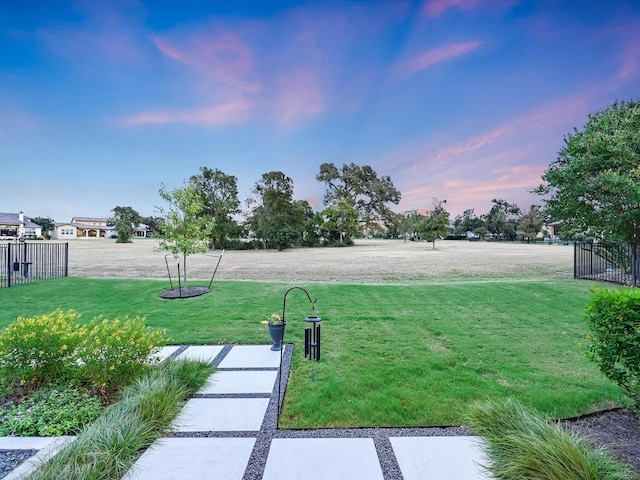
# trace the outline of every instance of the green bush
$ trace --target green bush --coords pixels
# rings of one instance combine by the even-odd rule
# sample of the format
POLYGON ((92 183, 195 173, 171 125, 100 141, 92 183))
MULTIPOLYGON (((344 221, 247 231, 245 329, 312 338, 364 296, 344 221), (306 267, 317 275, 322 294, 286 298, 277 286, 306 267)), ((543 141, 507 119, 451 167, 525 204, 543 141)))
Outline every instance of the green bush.
POLYGON ((80 341, 80 333, 75 327, 75 323, 80 314, 72 310, 65 312, 58 310, 51 313, 30 318, 20 317, 0 332, 0 375, 4 380, 0 388, 3 394, 21 388, 28 390, 35 389, 60 377, 68 377, 76 364, 75 350, 80 341))
POLYGON ((28 400, 5 412, 0 421, 0 436, 14 435, 19 436, 51 436, 74 435, 85 425, 96 419, 101 411, 101 403, 99 398, 90 396, 85 392, 79 392, 72 387, 60 388, 44 388, 33 394, 28 400))
POLYGON ((483 467, 497 480, 630 480, 637 477, 631 468, 615 460, 606 449, 595 447, 583 436, 569 432, 566 428, 550 422, 534 411, 528 411, 518 402, 510 400, 503 403, 489 402, 473 405, 468 412, 468 424, 474 432, 484 438, 490 464, 483 467))
POLYGON ((149 355, 158 345, 165 344, 167 340, 162 330, 152 330, 146 327, 144 318, 140 317, 109 320, 101 317, 96 317, 88 324, 80 328, 80 342, 75 352, 79 365, 77 375, 81 382, 86 383, 104 395, 110 395, 124 386, 145 372, 150 367, 146 361, 149 355))
POLYGON ((587 307, 586 321, 592 333, 587 336, 591 339, 590 354, 606 377, 615 382, 629 395, 636 408, 640 408, 640 290, 635 289, 615 290, 608 290, 602 289, 593 291, 593 295, 587 307))
POLYGON ((4 380, 1 389, 6 393, 22 389, 27 392, 45 385, 55 385, 67 382, 75 382, 108 396, 147 369, 146 360, 155 347, 166 343, 163 330, 152 330, 146 327, 142 317, 108 320, 98 316, 85 326, 75 323, 80 314, 72 310, 64 311, 58 310, 51 313, 31 318, 20 318, 0 332, 0 375, 4 380))

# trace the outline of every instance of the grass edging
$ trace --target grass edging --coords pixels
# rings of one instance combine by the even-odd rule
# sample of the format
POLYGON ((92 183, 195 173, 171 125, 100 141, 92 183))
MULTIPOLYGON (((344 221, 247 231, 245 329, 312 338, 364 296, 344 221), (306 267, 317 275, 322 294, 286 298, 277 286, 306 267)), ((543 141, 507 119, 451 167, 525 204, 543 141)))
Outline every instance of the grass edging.
POLYGON ((31 480, 50 480, 64 478, 81 478, 85 480, 94 480, 120 479, 133 465, 143 450, 151 445, 170 425, 179 412, 184 402, 194 394, 214 371, 213 364, 183 360, 168 360, 124 390, 119 401, 110 407, 93 423, 83 429, 76 439, 66 446, 55 456, 40 466, 27 478, 31 480))
POLYGON ((606 448, 594 446, 584 435, 574 433, 560 425, 551 422, 537 412, 528 410, 515 400, 509 399, 503 402, 491 401, 475 404, 469 409, 467 423, 473 432, 484 439, 489 462, 482 467, 498 480, 630 480, 638 478, 635 471, 629 466, 616 460, 606 448))

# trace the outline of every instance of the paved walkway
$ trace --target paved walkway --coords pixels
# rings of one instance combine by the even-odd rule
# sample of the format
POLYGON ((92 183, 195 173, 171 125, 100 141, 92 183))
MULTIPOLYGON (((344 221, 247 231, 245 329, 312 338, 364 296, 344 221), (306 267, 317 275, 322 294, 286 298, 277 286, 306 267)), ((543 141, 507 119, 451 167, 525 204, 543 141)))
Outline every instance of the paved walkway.
MULTIPOLYGON (((263 345, 239 346, 198 346, 166 347, 160 353, 160 358, 176 357, 214 360, 218 367, 202 389, 188 401, 166 437, 159 439, 142 455, 124 480, 190 479, 263 480, 323 480, 348 479, 389 480, 393 479, 458 480, 486 479, 479 464, 486 462, 476 437, 447 435, 448 429, 379 429, 278 430, 276 425, 279 402, 283 397, 293 347, 289 344, 282 355, 263 345)), ((47 447, 17 447, 41 449, 42 455, 53 454, 61 439, 38 440, 47 447)), ((28 462, 5 478, 11 480, 19 479, 29 468, 28 462)))

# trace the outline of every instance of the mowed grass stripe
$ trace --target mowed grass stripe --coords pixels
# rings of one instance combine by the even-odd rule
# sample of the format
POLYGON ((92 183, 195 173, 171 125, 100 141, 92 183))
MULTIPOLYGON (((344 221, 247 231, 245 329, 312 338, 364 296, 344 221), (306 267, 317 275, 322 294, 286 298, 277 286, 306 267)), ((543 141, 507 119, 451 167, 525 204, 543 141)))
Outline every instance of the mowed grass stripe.
MULTIPOLYGON (((322 318, 322 361, 317 363, 303 359, 303 318, 310 313, 310 305, 303 292, 292 291, 287 298, 287 331, 285 340, 296 345, 281 427, 330 427, 433 425, 459 424, 470 401, 511 396, 551 416, 563 417, 586 413, 621 401, 619 389, 604 378, 586 357, 584 311, 592 284, 577 281, 517 282, 457 283, 449 285, 398 285, 302 284, 317 301, 318 313, 322 318)), ((245 282, 215 282, 211 294, 184 300, 163 300, 157 295, 169 285, 162 281, 65 278, 0 290, 1 311, 0 326, 5 326, 19 315, 31 316, 62 308, 75 308, 87 320, 100 313, 108 318, 125 315, 144 315, 151 326, 166 328, 173 343, 270 343, 266 326, 259 323, 274 313, 282 313, 282 296, 290 285, 279 283, 245 282)))

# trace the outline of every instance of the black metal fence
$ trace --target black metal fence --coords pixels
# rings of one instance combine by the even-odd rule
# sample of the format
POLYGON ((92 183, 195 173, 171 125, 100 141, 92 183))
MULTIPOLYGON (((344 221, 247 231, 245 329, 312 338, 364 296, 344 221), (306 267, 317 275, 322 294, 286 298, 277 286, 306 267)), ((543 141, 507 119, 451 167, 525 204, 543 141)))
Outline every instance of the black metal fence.
POLYGON ((608 282, 633 286, 639 286, 638 274, 640 270, 638 263, 638 253, 635 245, 605 243, 607 244, 574 242, 574 278, 608 282))
POLYGON ((51 278, 68 277, 68 243, 25 242, 19 243, 14 243, 0 244, 0 288, 9 287, 20 284, 51 278))

